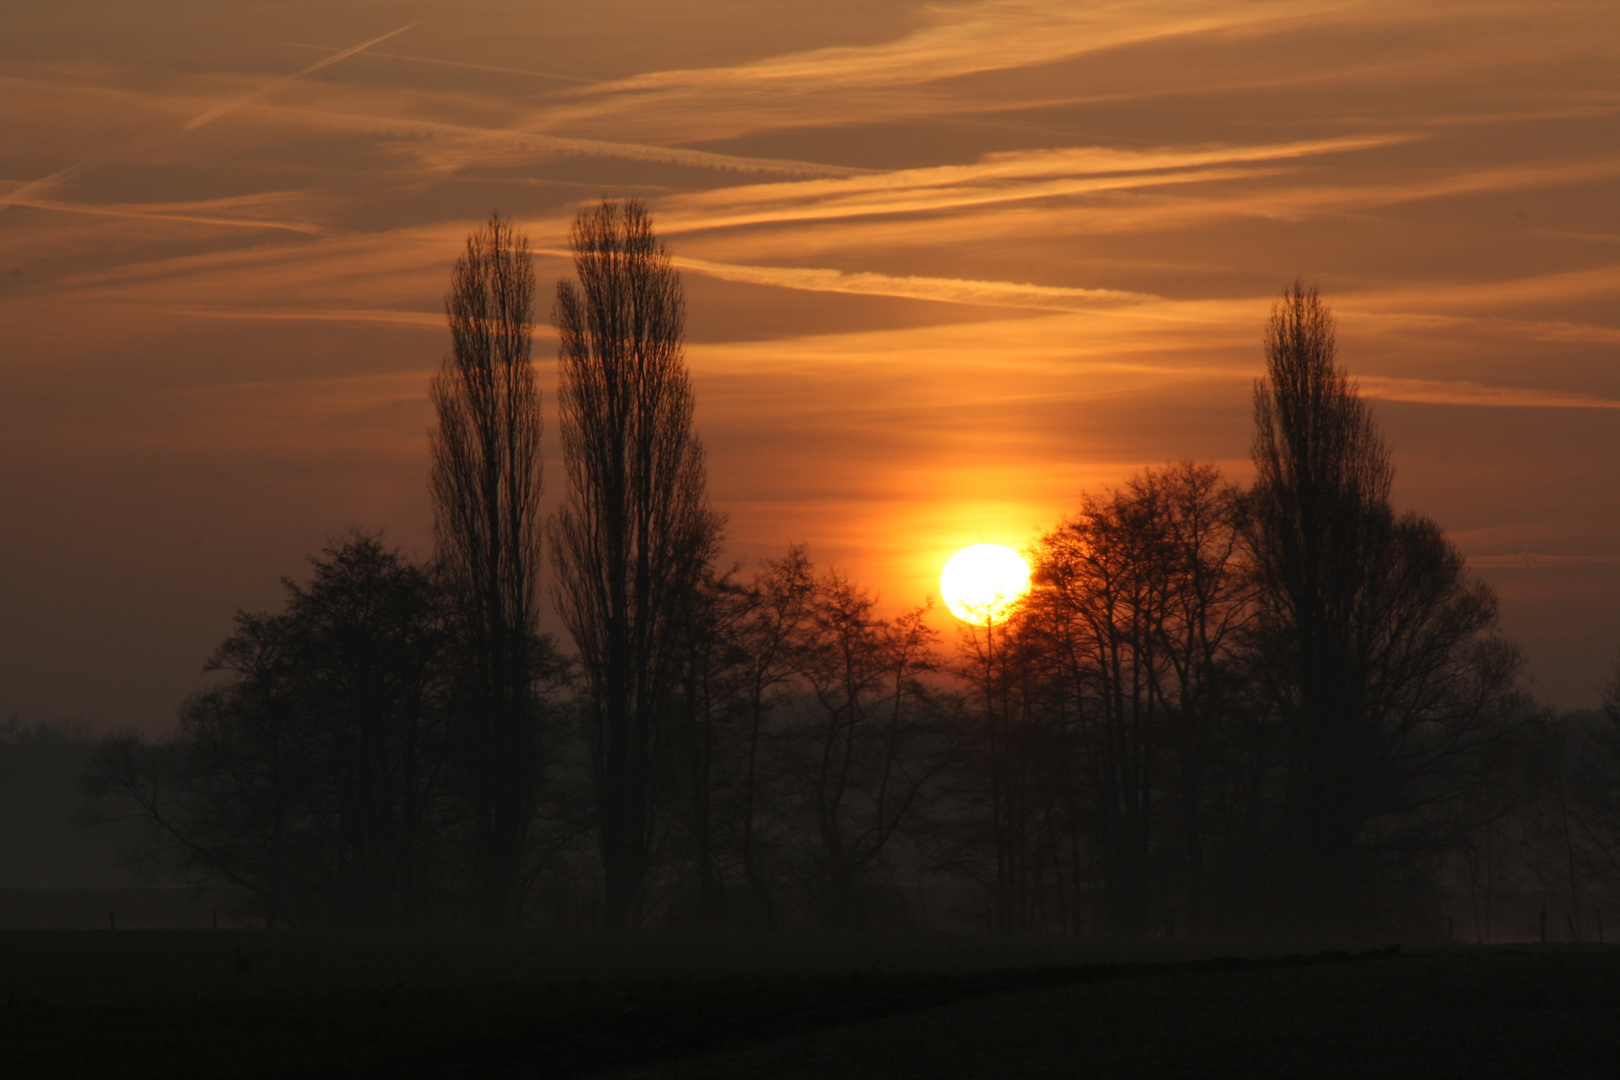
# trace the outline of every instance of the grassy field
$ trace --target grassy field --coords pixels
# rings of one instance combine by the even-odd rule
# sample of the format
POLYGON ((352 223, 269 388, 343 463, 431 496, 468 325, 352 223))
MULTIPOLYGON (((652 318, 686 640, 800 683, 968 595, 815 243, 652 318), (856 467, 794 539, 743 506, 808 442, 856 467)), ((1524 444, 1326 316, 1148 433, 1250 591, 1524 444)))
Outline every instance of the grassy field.
POLYGON ((0 934, 0 1074, 9 1077, 566 1077, 591 1075, 707 1077, 1296 1076, 1620 1076, 1620 949, 1455 949, 1416 954, 1316 955, 1321 946, 1185 942, 1104 943, 1056 936, 771 934, 763 933, 341 933, 204 931, 25 931, 0 934))

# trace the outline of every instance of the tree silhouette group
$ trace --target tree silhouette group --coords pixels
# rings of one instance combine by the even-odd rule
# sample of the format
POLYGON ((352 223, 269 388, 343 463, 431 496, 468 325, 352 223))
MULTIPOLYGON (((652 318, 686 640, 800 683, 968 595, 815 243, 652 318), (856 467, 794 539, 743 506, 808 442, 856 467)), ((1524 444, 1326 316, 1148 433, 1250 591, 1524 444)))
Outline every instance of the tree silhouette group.
POLYGON ((549 518, 542 513, 542 400, 530 358, 536 282, 526 239, 498 214, 469 237, 445 300, 453 348, 431 383, 434 559, 418 567, 375 535, 357 531, 312 559, 309 582, 287 581, 284 611, 244 614, 206 666, 229 678, 185 703, 171 736, 106 738, 87 781, 105 817, 140 821, 146 866, 219 891, 267 925, 950 926, 1123 935, 1437 933, 1448 913, 1471 912, 1476 937, 1523 925, 1527 881, 1550 882, 1576 938, 1620 898, 1620 681, 1609 689, 1607 718, 1565 723, 1536 708, 1520 686, 1518 652, 1496 634, 1496 601, 1433 521, 1391 506, 1392 463, 1369 408, 1335 358, 1334 318, 1314 289, 1292 285, 1275 305, 1264 337, 1267 373, 1255 384, 1254 482, 1244 491, 1212 465, 1181 461, 1088 496, 1031 546, 1032 590, 998 622, 961 626, 954 649, 942 647, 924 605, 886 618, 861 584, 814 566, 803 544, 749 569, 722 565, 724 517, 709 505, 684 348, 682 283, 642 203, 609 200, 579 213, 571 239, 576 279, 556 286, 563 491, 549 518), (540 633, 543 568, 568 644, 540 633))

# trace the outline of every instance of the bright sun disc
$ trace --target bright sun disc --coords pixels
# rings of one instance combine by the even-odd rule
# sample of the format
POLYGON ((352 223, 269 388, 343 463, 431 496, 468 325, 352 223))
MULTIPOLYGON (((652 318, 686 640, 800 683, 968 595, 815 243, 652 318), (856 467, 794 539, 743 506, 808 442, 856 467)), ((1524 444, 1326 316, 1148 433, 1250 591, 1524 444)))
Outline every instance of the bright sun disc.
POLYGON ((1014 549, 999 544, 979 544, 959 550, 946 564, 941 576, 941 594, 946 605, 959 620, 980 625, 1000 621, 1029 588, 1030 570, 1014 549))

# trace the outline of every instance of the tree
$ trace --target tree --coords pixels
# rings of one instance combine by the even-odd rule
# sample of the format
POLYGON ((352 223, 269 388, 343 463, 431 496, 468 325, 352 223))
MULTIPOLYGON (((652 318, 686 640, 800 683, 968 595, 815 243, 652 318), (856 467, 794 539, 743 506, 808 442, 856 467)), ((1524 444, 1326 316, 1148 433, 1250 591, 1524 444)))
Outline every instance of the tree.
POLYGON ((1066 679, 1050 677, 1060 650, 1055 650, 1049 613, 1027 599, 983 623, 963 622, 959 629, 959 663, 956 674, 973 692, 962 704, 957 801, 972 808, 958 833, 961 839, 940 849, 941 862, 977 882, 988 894, 987 926, 995 930, 1039 930, 1050 924, 1054 897, 1060 924, 1067 930, 1079 926, 1074 899, 1079 876, 1078 792, 1071 744, 1076 713, 1066 679), (1072 872, 1065 888, 1064 859, 1072 872), (982 852, 982 860, 972 858, 975 846, 982 852))
MULTIPOLYGON (((1254 615, 1253 578, 1243 563, 1241 549, 1243 501, 1240 491, 1223 480, 1216 466, 1187 463, 1147 475, 1141 486, 1154 491, 1163 508, 1159 520, 1169 572, 1167 618, 1162 630, 1168 687, 1164 696, 1174 762, 1176 811, 1182 848, 1182 888, 1188 933, 1208 934, 1216 919, 1206 873, 1217 826, 1230 837, 1233 779, 1242 791, 1242 780, 1254 767, 1232 751, 1249 715, 1247 673, 1239 661, 1240 645, 1254 615)), ((1229 841, 1226 856, 1240 854, 1229 841)))
POLYGON ((638 921, 644 882, 650 867, 659 802, 656 763, 679 681, 680 635, 705 568, 718 548, 723 520, 706 505, 704 452, 692 428, 693 398, 683 356, 684 304, 680 282, 641 202, 608 200, 576 217, 571 243, 578 283, 559 281, 552 319, 559 333, 559 403, 567 492, 550 530, 558 609, 576 644, 585 680, 588 736, 593 765, 605 890, 604 917, 608 926, 627 926, 638 921))
MULTIPOLYGON (((308 811, 321 828, 313 843, 326 854, 320 891, 327 897, 324 920, 343 925, 381 926, 416 923, 432 858, 436 819, 443 811, 448 765, 443 709, 447 643, 442 593, 428 573, 385 548, 378 537, 357 534, 312 562, 314 573, 308 586, 288 585, 285 644, 292 664, 293 708, 303 721, 295 752, 317 765, 310 775, 308 811)), ((233 637, 222 649, 211 666, 253 671, 259 661, 256 641, 243 657, 233 637)))
POLYGON ((743 614, 734 627, 744 669, 741 680, 744 703, 741 790, 738 806, 740 861, 753 904, 768 925, 774 923, 774 906, 765 868, 768 842, 763 829, 770 793, 764 754, 769 735, 767 720, 792 694, 799 643, 808 631, 818 590, 814 569, 805 544, 791 544, 782 559, 765 561, 743 597, 743 614))
POLYGON ((512 923, 539 780, 540 721, 536 682, 553 674, 556 666, 549 641, 538 634, 537 590, 541 561, 542 416, 530 358, 534 277, 526 239, 498 214, 468 238, 464 255, 456 262, 445 303, 453 347, 430 386, 438 421, 431 442, 435 542, 440 571, 447 582, 465 655, 465 672, 458 709, 463 719, 480 922, 488 926, 512 923))
POLYGON ((791 799, 814 840, 807 845, 807 881, 818 918, 827 926, 865 930, 875 915, 869 877, 889 853, 896 839, 914 829, 926 809, 927 796, 944 763, 932 694, 922 681, 936 666, 933 654, 934 631, 925 624, 929 604, 903 612, 890 621, 875 617, 871 594, 833 571, 816 582, 808 613, 793 648, 797 673, 808 693, 787 707, 780 739, 781 760, 791 799))
POLYGON ((1251 495, 1250 544, 1262 595, 1260 644, 1286 734, 1285 831, 1280 853, 1289 913, 1301 931, 1343 931, 1366 915, 1365 902, 1385 856, 1410 861, 1461 835, 1469 785, 1478 783, 1489 749, 1525 714, 1516 693, 1518 654, 1491 634, 1496 620, 1495 598, 1486 584, 1468 579, 1462 559, 1434 522, 1414 514, 1397 516, 1388 502, 1393 470, 1369 408, 1335 360, 1334 322, 1315 290, 1296 284, 1275 304, 1266 335, 1267 373, 1255 386, 1255 485, 1251 495))
POLYGON ((440 592, 426 572, 384 548, 376 537, 357 534, 312 560, 315 575, 307 585, 286 581, 287 609, 279 613, 237 613, 236 628, 205 665, 230 681, 193 698, 182 708, 178 732, 158 744, 132 736, 111 737, 99 746, 88 784, 107 818, 133 819, 146 828, 145 856, 158 868, 234 893, 268 924, 391 925, 416 922, 427 898, 445 892, 448 758, 442 703, 446 657, 440 592))

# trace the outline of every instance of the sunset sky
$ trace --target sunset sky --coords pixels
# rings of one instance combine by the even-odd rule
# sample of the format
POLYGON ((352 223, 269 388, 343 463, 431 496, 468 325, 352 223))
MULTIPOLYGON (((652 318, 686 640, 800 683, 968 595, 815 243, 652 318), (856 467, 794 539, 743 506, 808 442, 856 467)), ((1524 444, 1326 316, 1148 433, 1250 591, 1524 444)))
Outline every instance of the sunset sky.
MULTIPOLYGON (((428 3, 0 0, 0 713, 161 730, 240 609, 279 605, 278 575, 302 576, 304 558, 357 524, 427 557, 427 378, 448 348, 441 301, 464 236, 495 208, 516 218, 538 253, 537 359, 552 437, 555 340, 547 319, 574 212, 602 195, 643 197, 684 276, 689 350, 713 502, 729 516, 728 557, 750 563, 798 541, 879 593, 887 610, 921 602, 953 550, 982 540, 1022 547, 1093 492, 1149 466, 1190 456, 1247 481, 1251 396, 1269 304, 1296 277, 1319 286, 1339 317, 1339 359, 1361 383, 1394 452, 1397 506, 1434 516, 1500 594, 1504 631, 1525 648, 1533 692, 1555 706, 1589 706, 1620 648, 1620 3, 1529 2, 805 2, 628 0, 428 3)), ((552 439, 548 500, 562 488, 552 439)))

